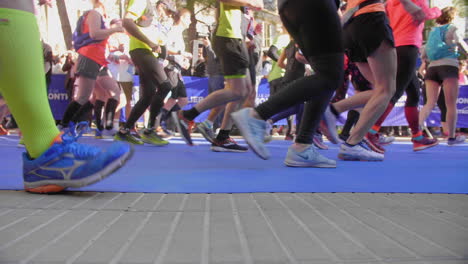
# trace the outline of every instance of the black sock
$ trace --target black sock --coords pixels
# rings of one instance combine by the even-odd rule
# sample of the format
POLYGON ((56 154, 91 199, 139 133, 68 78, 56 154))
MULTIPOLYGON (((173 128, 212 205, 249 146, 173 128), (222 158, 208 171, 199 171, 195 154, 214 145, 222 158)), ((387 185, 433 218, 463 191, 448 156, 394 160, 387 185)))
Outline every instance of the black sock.
POLYGON ((65 127, 68 127, 70 121, 77 111, 81 108, 81 104, 75 101, 71 101, 73 102, 70 102, 63 116, 61 121, 61 125, 65 127))
POLYGON ((183 111, 183 116, 187 119, 191 121, 195 119, 200 113, 195 107, 193 107, 189 110, 187 110, 183 111))
POLYGON ((347 142, 345 142, 345 146, 346 145, 349 147, 353 147, 357 145, 358 144, 350 144, 347 142))
POLYGON ((182 109, 180 107, 178 104, 175 104, 170 111, 172 112, 176 112, 182 109))
POLYGON ((169 116, 170 111, 169 111, 166 109, 162 108, 161 110, 161 114, 160 123, 161 123, 167 120, 169 116))
POLYGON ((80 108, 75 114, 72 119, 71 121, 76 123, 80 121, 81 120, 88 120, 87 117, 90 114, 94 107, 92 103, 88 101, 83 105, 80 108))
POLYGON ((194 107, 193 106, 190 110, 186 110, 182 112, 182 115, 186 118, 191 121, 195 119, 195 117, 196 117, 201 113, 194 107))
POLYGON ((333 114, 337 117, 339 116, 339 114, 335 107, 334 108, 333 104, 330 104, 330 109, 333 114))
POLYGON ((107 130, 111 130, 113 127, 113 122, 115 114, 116 109, 118 105, 118 101, 112 98, 111 98, 107 100, 105 112, 106 120, 106 128, 107 130))
POLYGON ((358 120, 360 115, 359 112, 358 112, 354 110, 350 110, 347 115, 347 119, 345 124, 344 125, 342 130, 341 135, 348 136, 352 127, 355 125, 358 120))
POLYGON ((231 130, 220 130, 216 138, 219 141, 223 141, 229 138, 229 135, 231 130))
POLYGON ((456 138, 450 137, 449 136, 448 140, 452 141, 456 140, 456 138))
POLYGON ((104 129, 102 122, 102 111, 105 103, 104 102, 100 100, 96 100, 94 106, 94 112, 96 123, 97 129, 101 131, 104 129))

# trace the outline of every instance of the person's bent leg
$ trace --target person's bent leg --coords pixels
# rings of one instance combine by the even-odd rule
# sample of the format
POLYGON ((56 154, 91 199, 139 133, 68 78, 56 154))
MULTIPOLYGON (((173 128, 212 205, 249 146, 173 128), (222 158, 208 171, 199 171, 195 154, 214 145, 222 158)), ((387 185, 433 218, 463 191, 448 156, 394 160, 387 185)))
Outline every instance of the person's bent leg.
POLYGON ((455 138, 456 129, 457 121, 457 109, 456 104, 459 92, 458 79, 454 78, 447 78, 449 79, 444 79, 443 84, 444 93, 447 110, 446 118, 448 129, 448 134, 449 138, 455 138))
POLYGON ((423 127, 425 122, 428 117, 430 113, 434 108, 440 91, 440 87, 439 83, 430 80, 426 80, 425 82, 426 90, 426 102, 425 104, 422 108, 419 113, 419 123, 420 127, 423 127))

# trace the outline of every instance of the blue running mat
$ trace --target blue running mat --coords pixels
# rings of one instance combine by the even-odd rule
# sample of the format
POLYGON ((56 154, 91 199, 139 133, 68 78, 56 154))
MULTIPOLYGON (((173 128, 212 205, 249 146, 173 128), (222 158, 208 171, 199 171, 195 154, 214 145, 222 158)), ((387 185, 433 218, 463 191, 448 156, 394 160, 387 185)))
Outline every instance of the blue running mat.
MULTIPOLYGON (((200 139, 193 140, 199 145, 192 147, 187 146, 179 139, 173 139, 167 147, 137 146, 134 157, 120 170, 102 182, 80 189, 82 191, 131 192, 194 193, 282 192, 389 192, 412 193, 468 193, 468 144, 450 147, 443 143, 431 149, 414 153, 409 142, 396 143, 387 147, 386 161, 382 162, 351 162, 339 161, 337 169, 289 168, 282 163, 291 142, 283 141, 273 141, 268 145, 272 153, 272 159, 265 161, 260 159, 251 152, 245 153, 215 153, 211 151, 208 143, 200 139)), ((22 190, 21 152, 25 150, 17 147, 18 136, 0 137, 0 190, 22 190)), ((330 150, 320 152, 328 157, 336 159, 338 147, 330 144, 330 150)), ((104 146, 111 142, 90 138, 83 138, 79 141, 104 146)))

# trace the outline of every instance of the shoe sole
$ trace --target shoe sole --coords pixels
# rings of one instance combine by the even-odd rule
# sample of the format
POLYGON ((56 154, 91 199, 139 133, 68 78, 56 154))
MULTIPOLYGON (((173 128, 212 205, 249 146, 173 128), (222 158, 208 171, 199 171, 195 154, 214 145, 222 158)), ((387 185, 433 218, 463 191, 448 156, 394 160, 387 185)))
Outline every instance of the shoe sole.
POLYGON ((267 153, 261 154, 259 150, 255 147, 257 146, 251 143, 256 141, 251 138, 248 127, 246 127, 245 122, 240 122, 239 119, 240 119, 242 114, 237 112, 231 114, 231 117, 233 121, 239 130, 252 151, 259 157, 265 160, 269 159, 271 154, 267 153))
POLYGON ((338 156, 338 157, 340 160, 349 161, 358 161, 375 162, 379 162, 384 160, 374 160, 358 158, 353 156, 351 156, 344 154, 339 153, 338 156))
MULTIPOLYGON (((180 121, 177 115, 177 112, 172 112, 171 114, 174 122, 176 125, 179 132, 179 133, 186 143, 186 144, 190 146, 194 146, 193 142, 189 134, 188 136, 184 135, 182 128, 180 124, 180 121)), ((187 128, 187 132, 188 134, 188 130, 187 128)))
POLYGON ((413 151, 418 152, 416 151, 420 151, 431 148, 432 147, 436 146, 440 143, 437 142, 435 143, 430 145, 426 145, 418 147, 413 147, 413 151))
POLYGON ((133 142, 123 139, 119 137, 114 137, 113 139, 116 141, 124 142, 134 145, 144 145, 144 143, 142 140, 141 143, 139 142, 133 142))
POLYGON ((295 162, 285 161, 284 164, 289 167, 300 167, 317 168, 335 168, 337 167, 336 163, 335 165, 329 164, 319 164, 321 163, 315 164, 311 164, 299 162, 295 162))
POLYGON ((381 150, 374 145, 371 140, 370 140, 366 138, 364 138, 364 142, 371 150, 380 154, 385 154, 385 150, 381 150))
POLYGON ((142 141, 147 144, 153 146, 161 147, 166 146, 170 143, 169 142, 163 143, 156 143, 151 141, 147 139, 142 138, 142 141))
POLYGON ((215 152, 224 152, 241 153, 245 153, 249 150, 233 150, 220 147, 211 147, 211 150, 215 152))
POLYGON ((206 132, 204 128, 199 128, 197 125, 197 129, 207 141, 213 144, 214 142, 207 132, 206 132))
MULTIPOLYGON (((334 144, 338 144, 339 142, 339 138, 335 127, 335 130, 336 136, 334 136, 329 127, 332 124, 328 124, 325 120, 321 120, 320 125, 322 126, 320 126, 322 134, 332 143, 334 144)), ((336 124, 335 125, 336 127, 336 124)))
POLYGON ((24 183, 25 191, 33 193, 53 193, 60 192, 68 188, 78 188, 88 186, 100 181, 106 178, 113 173, 122 167, 129 160, 130 160, 134 153, 134 149, 132 145, 128 145, 130 146, 130 150, 121 157, 108 165, 100 171, 94 174, 82 179, 65 181, 61 180, 55 180, 45 181, 30 183, 24 183))

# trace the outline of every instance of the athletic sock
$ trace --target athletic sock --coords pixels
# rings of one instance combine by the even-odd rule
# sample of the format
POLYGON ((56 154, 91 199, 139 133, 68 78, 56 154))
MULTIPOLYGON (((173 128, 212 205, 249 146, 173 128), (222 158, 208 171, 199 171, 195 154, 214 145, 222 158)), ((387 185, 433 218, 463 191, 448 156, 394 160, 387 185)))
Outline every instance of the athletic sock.
POLYGON ((336 109, 333 105, 334 104, 330 104, 330 109, 333 114, 337 117, 340 115, 336 109))
POLYGON ((67 107, 66 111, 65 111, 61 121, 62 126, 67 127, 68 127, 69 123, 78 110, 82 107, 82 105, 75 101, 71 101, 67 107))
POLYGON ((102 123, 102 111, 105 103, 104 102, 100 100, 96 100, 94 106, 94 112, 96 123, 97 129, 101 131, 105 128, 104 127, 102 123))
POLYGON ((341 135, 344 135, 349 136, 351 128, 356 124, 358 120, 360 115, 358 111, 354 110, 350 110, 347 115, 347 118, 342 130, 341 135))
POLYGON ((83 105, 80 108, 74 115, 71 121, 76 123, 82 120, 88 120, 87 116, 88 116, 93 109, 94 107, 92 103, 88 101, 83 105))
POLYGON ((116 110, 116 109, 118 105, 118 101, 112 98, 111 98, 107 101, 105 110, 106 122, 106 128, 107 130, 111 130, 113 127, 113 123, 116 110))
POLYGON ((419 125, 419 112, 417 107, 413 106, 405 106, 405 115, 408 122, 410 128, 414 138, 414 135, 420 132, 419 125))
POLYGON ((353 147, 357 145, 358 144, 350 144, 347 142, 344 143, 344 144, 349 147, 353 147))
POLYGON ((0 57, 0 61, 8 64, 0 69, 0 91, 6 100, 10 110, 15 117, 17 123, 23 134, 25 146, 31 158, 37 158, 50 147, 52 143, 59 133, 54 120, 49 104, 48 98, 44 92, 46 83, 43 62, 43 53, 40 41, 40 35, 35 16, 31 13, 14 9, 0 8, 0 57))
POLYGON ((183 111, 182 113, 185 118, 191 121, 195 119, 200 113, 195 107, 192 107, 191 109, 183 111))
POLYGON ((369 133, 374 134, 378 133, 380 129, 382 124, 388 116, 392 110, 394 106, 392 103, 389 103, 385 111, 384 112, 372 127, 369 131, 369 133))
POLYGON ((229 135, 231 130, 220 130, 216 138, 219 141, 223 141, 229 138, 230 137, 229 135))

